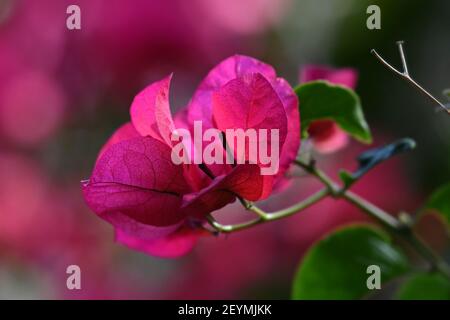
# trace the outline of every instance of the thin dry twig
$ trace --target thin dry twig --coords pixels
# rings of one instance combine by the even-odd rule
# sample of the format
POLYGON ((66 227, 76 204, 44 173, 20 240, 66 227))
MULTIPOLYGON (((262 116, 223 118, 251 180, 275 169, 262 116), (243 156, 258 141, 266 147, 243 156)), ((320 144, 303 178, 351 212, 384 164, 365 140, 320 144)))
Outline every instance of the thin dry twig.
POLYGON ((396 74, 411 84, 417 89, 425 96, 432 100, 435 105, 436 103, 439 107, 439 110, 445 111, 450 116, 450 109, 448 108, 430 93, 420 85, 411 77, 409 73, 405 55, 403 46, 404 42, 399 40, 397 43, 398 46, 403 68, 403 72, 398 70, 390 64, 377 53, 375 49, 372 49, 371 52, 383 65, 396 74))

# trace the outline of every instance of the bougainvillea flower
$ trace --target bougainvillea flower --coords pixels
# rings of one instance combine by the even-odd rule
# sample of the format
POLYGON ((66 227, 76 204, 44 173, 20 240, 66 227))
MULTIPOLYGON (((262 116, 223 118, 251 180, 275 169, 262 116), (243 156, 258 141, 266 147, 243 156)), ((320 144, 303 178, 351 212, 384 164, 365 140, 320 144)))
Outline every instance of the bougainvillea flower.
MULTIPOLYGON (((183 110, 173 119, 170 111, 169 94, 171 75, 150 85, 136 96, 130 109, 131 121, 118 129, 101 150, 90 179, 82 184, 85 199, 92 210, 115 227, 116 240, 132 248, 160 257, 175 257, 188 252, 193 246, 197 238, 205 233, 201 227, 210 213, 234 201, 238 197, 252 201, 264 199, 269 196, 277 180, 282 179, 282 175, 295 157, 300 144, 299 131, 298 101, 292 89, 285 80, 276 77, 274 70, 269 66, 252 58, 241 56, 235 56, 224 61, 210 73, 200 86, 188 108, 183 110), (203 127, 216 129, 221 132, 231 129, 277 129, 279 133, 279 171, 274 175, 261 175, 261 169, 265 164, 247 162, 243 163, 206 165, 202 163, 175 163, 173 157, 173 135, 181 128, 193 130, 193 121, 201 121, 203 127)), ((275 142, 267 138, 268 145, 275 142)))
MULTIPOLYGON (((333 121, 329 120, 319 120, 311 123, 310 127, 308 129, 308 133, 316 150, 323 153, 329 153, 334 152, 344 147, 348 144, 349 138, 347 134, 333 121)), ((299 77, 300 83, 318 80, 325 80, 335 84, 341 85, 352 89, 356 86, 358 75, 356 70, 349 68, 335 69, 323 66, 319 66, 309 65, 302 68, 299 77)))
POLYGON ((192 126, 193 122, 201 118, 204 127, 214 127, 213 122, 217 121, 217 117, 213 118, 213 94, 230 81, 248 74, 256 73, 265 78, 270 84, 275 91, 281 101, 284 108, 287 119, 287 134, 280 155, 280 166, 277 179, 280 179, 296 157, 300 144, 300 117, 298 109, 298 100, 296 95, 291 87, 285 79, 277 77, 275 70, 271 66, 251 57, 240 55, 235 55, 223 61, 213 68, 199 86, 196 91, 188 107, 187 116, 188 124, 192 126))

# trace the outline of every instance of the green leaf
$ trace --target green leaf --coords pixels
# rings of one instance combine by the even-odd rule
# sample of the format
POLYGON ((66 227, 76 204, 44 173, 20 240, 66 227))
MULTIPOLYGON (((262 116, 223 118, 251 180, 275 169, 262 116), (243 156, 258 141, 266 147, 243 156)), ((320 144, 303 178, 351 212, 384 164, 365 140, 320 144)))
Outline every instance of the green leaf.
POLYGON ((357 180, 353 175, 353 174, 345 170, 340 170, 339 172, 339 176, 340 180, 344 183, 344 188, 347 189, 357 180))
POLYGON ((432 195, 427 202, 426 207, 430 209, 433 209, 440 213, 445 220, 450 226, 450 182, 436 190, 432 195))
POLYGON ((336 122, 338 126, 359 141, 366 143, 371 143, 372 139, 369 127, 364 117, 358 95, 352 90, 343 86, 333 85, 325 81, 313 81, 298 86, 295 91, 300 101, 300 109, 301 119, 302 137, 306 137, 308 128, 311 123, 316 120, 328 119, 336 122))
POLYGON ((450 300, 450 281, 443 276, 439 274, 429 274, 421 273, 413 276, 405 282, 396 295, 397 299, 408 300, 450 300))
POLYGON ((317 243, 307 252, 297 272, 293 285, 293 299, 356 299, 361 298, 370 291, 367 287, 367 279, 371 274, 366 273, 369 265, 376 265, 380 267, 381 275, 381 282, 385 282, 403 274, 408 271, 408 261, 402 253, 391 245, 388 235, 378 228, 367 225, 356 225, 338 230, 317 243))

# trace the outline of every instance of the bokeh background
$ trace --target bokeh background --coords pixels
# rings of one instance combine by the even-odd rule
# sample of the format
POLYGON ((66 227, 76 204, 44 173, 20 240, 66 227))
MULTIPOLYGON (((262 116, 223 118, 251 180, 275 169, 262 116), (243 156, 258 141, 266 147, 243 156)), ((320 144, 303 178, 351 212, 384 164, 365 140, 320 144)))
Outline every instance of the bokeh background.
MULTIPOLYGON (((294 271, 306 249, 316 240, 338 225, 367 219, 355 209, 339 201, 327 200, 297 216, 224 237, 203 238, 191 254, 175 260, 165 260, 147 256, 114 243, 112 227, 95 216, 85 205, 81 195, 79 181, 88 177, 99 149, 113 131, 129 118, 128 109, 135 94, 151 82, 174 72, 171 101, 173 111, 185 105, 199 82, 209 69, 223 59, 235 53, 250 55, 270 63, 293 85, 297 84, 300 67, 307 64, 324 64, 337 67, 353 67, 359 71, 358 91, 377 145, 407 136, 417 139, 418 147, 414 152, 397 158, 378 167, 355 186, 355 190, 391 212, 416 209, 432 190, 450 179, 450 126, 447 117, 435 112, 432 105, 417 92, 385 69, 369 52, 374 47, 391 63, 401 65, 395 41, 404 39, 410 70, 415 79, 440 98, 442 89, 450 86, 449 2, 440 0, 415 1, 321 0, 137 0, 132 2, 123 0, 0 0, 0 298, 131 298, 142 299, 207 298, 288 298, 294 271), (82 272, 82 291, 69 291, 66 287, 66 267, 71 264, 80 265, 82 272), (366 27, 366 7, 377 3, 381 8, 382 30, 369 31, 366 27), (69 31, 66 27, 66 7, 71 4, 80 5, 82 30, 69 31)), ((273 210, 288 205, 317 188, 309 178, 297 177, 288 189, 261 206, 273 210)), ((320 158, 320 162, 331 174, 341 167, 355 168, 354 157, 368 147, 353 142, 348 148, 335 154, 320 158)), ((226 217, 250 217, 237 205, 231 205, 218 213, 226 217)))

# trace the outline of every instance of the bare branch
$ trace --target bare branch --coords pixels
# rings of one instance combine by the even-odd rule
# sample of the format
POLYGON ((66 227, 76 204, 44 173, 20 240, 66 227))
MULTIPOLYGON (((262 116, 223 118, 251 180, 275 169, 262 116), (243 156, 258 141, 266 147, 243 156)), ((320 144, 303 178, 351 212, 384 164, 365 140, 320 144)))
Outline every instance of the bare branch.
POLYGON ((405 75, 409 75, 408 68, 407 66, 405 54, 403 48, 404 41, 398 41, 397 44, 399 48, 399 51, 403 67, 403 72, 405 75))
POLYGON ((379 55, 373 48, 370 52, 387 68, 408 82, 421 92, 425 96, 427 97, 439 106, 440 110, 444 110, 450 116, 450 109, 448 108, 425 89, 414 80, 410 75, 408 69, 405 55, 403 47, 404 41, 398 41, 397 44, 399 48, 400 55, 403 67, 403 72, 400 72, 379 55))

